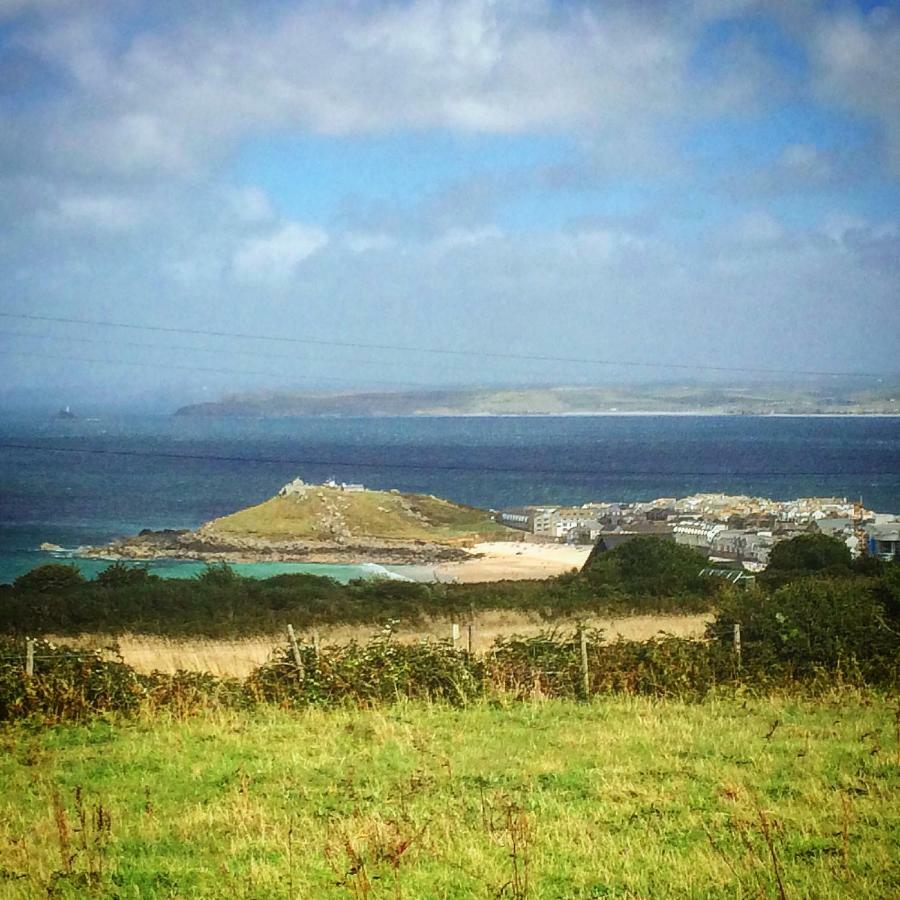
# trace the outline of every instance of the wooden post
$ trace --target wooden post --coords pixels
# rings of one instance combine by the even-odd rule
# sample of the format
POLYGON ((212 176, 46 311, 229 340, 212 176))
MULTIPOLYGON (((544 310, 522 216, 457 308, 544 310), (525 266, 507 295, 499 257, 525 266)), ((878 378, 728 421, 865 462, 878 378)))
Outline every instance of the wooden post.
POLYGON ((451 645, 455 648, 459 640, 460 634, 460 629, 458 623, 453 623, 451 626, 451 645))
POLYGON ((733 644, 737 665, 740 669, 742 660, 741 635, 741 624, 736 622, 733 627, 733 644))
POLYGON ((34 655, 35 641, 31 638, 26 639, 26 659, 25 672, 26 678, 31 679, 34 674, 34 655))
POLYGON ((474 646, 474 625, 470 622, 467 627, 467 650, 470 657, 473 653, 474 646))
POLYGON ((585 698, 589 697, 590 691, 590 677, 588 660, 586 631, 583 624, 579 624, 580 651, 581 659, 582 685, 585 698))
POLYGON ((320 636, 318 630, 313 630, 313 647, 316 658, 317 660, 319 655, 320 649, 320 636))
POLYGON ((294 660, 300 677, 303 678, 305 673, 301 655, 292 624, 287 624, 287 632, 294 660))

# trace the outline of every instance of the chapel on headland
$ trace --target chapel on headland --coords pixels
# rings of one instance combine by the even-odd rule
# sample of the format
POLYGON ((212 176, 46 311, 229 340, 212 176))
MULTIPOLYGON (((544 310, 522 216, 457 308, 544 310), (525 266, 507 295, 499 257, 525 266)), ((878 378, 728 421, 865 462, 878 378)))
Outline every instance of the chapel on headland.
MULTIPOLYGON (((297 477, 280 489, 277 496, 304 496, 309 488, 317 486, 305 483, 301 478, 297 477)), ((338 482, 332 477, 325 481, 320 486, 339 490, 343 492, 362 492, 366 490, 364 485, 359 483, 352 483, 338 482)))

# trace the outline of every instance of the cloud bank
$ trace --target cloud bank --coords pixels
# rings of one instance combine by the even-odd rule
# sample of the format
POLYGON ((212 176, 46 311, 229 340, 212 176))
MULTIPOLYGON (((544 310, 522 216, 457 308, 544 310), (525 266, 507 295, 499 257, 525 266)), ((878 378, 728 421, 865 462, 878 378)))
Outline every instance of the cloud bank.
MULTIPOLYGON (((361 3, 161 3, 8 0, 0 4, 0 265, 5 311, 179 323, 187 327, 344 336, 362 342, 514 349, 659 361, 661 378, 666 362, 890 370, 899 348, 900 14, 895 6, 707 0, 652 3, 449 0, 361 3)), ((63 362, 79 330, 30 326, 35 335, 0 338, 14 381, 33 386, 67 377, 96 386, 115 369, 63 362)), ((409 366, 434 381, 599 380, 628 373, 485 364, 480 371, 443 372, 424 355, 409 366)), ((215 348, 235 376, 181 375, 172 383, 229 387, 279 381, 243 375, 234 344, 215 348)), ((347 375, 347 365, 325 357, 279 373, 282 380, 347 375)), ((372 375, 398 361, 372 353, 372 375)), ((144 350, 137 359, 162 365, 167 357, 144 350)))

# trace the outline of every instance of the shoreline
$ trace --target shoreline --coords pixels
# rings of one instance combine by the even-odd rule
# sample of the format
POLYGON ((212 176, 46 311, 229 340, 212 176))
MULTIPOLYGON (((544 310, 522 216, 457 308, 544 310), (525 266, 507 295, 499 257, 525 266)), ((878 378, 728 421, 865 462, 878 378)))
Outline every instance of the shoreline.
POLYGON ((581 568, 592 550, 592 545, 581 545, 500 541, 481 542, 470 549, 476 554, 472 558, 456 562, 439 563, 434 568, 437 579, 463 583, 477 583, 510 580, 521 580, 544 579, 564 574, 572 570, 581 568))
POLYGON ((381 415, 351 414, 258 415, 218 414, 160 414, 162 418, 204 419, 209 420, 236 419, 248 421, 275 421, 296 419, 427 419, 484 418, 586 418, 629 417, 752 418, 770 419, 777 418, 834 418, 838 419, 889 418, 900 418, 900 411, 894 412, 745 412, 706 410, 596 410, 598 411, 522 412, 505 413, 495 412, 429 412, 381 415))
POLYGON ((181 563, 255 565, 272 565, 289 564, 356 567, 377 566, 390 570, 396 567, 415 569, 421 575, 430 572, 430 577, 411 579, 426 582, 478 583, 499 581, 544 579, 582 568, 592 546, 516 541, 490 541, 476 544, 455 559, 436 560, 425 556, 416 557, 412 554, 406 559, 388 558, 377 555, 317 553, 289 558, 284 553, 277 558, 253 552, 230 552, 178 555, 162 552, 153 555, 101 552, 94 553, 74 551, 69 558, 116 563, 181 563))

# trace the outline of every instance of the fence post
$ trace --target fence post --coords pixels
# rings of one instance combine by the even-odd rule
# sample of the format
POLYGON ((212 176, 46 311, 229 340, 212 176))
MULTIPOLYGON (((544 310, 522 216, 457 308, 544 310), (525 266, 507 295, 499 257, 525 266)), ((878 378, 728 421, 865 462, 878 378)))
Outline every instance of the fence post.
POLYGON ((734 651, 738 668, 741 668, 742 659, 741 636, 741 624, 736 622, 733 627, 733 643, 734 651))
POLYGON ((470 622, 467 627, 467 650, 470 657, 473 653, 474 637, 474 625, 470 622))
POLYGON ((26 639, 26 659, 25 672, 26 678, 31 679, 34 673, 34 655, 35 641, 31 638, 26 639))
POLYGON ((454 648, 455 649, 460 636, 460 629, 458 623, 453 623, 451 626, 451 643, 454 648))
POLYGON ((297 669, 301 679, 304 677, 304 668, 301 655, 292 624, 287 624, 287 632, 292 652, 297 669))
POLYGON ((583 624, 579 624, 580 653, 581 657, 581 668, 583 692, 586 700, 590 693, 590 677, 588 660, 586 631, 583 624))
POLYGON ((313 646, 315 655, 317 660, 319 656, 320 650, 320 636, 318 630, 314 630, 312 635, 313 639, 313 646))

